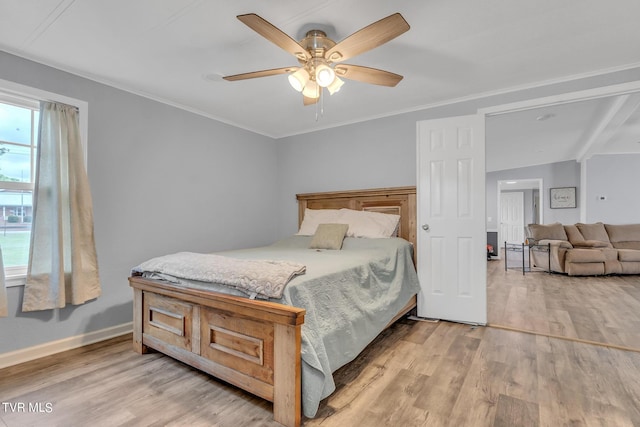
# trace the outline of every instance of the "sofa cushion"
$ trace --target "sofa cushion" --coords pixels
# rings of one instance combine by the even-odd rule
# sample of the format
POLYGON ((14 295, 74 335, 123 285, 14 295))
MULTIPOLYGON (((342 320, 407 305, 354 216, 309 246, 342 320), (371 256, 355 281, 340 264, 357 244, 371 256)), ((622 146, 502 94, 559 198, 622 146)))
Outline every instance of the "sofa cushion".
POLYGON ((575 245, 575 243, 583 242, 586 240, 585 239, 580 232, 576 226, 576 225, 571 224, 573 225, 564 225, 565 232, 567 235, 569 242, 575 245))
POLYGON ((622 270, 622 274, 640 274, 640 262, 622 262, 621 264, 622 270))
POLYGON ((567 235, 563 226, 561 223, 554 223, 552 224, 529 224, 528 227, 532 238, 537 241, 542 240, 561 240, 568 241, 567 235))
POLYGON ((576 225, 585 240, 595 240, 605 242, 607 243, 607 247, 612 247, 610 242, 609 237, 603 223, 600 222, 591 224, 577 223, 576 225))
POLYGON ((622 264, 624 264, 617 260, 609 260, 605 261, 604 266, 605 274, 623 274, 623 271, 622 264))
POLYGON ((604 255, 605 257, 605 261, 618 261, 618 250, 613 248, 602 248, 597 250, 601 251, 604 255))
POLYGON ((613 247, 617 249, 631 249, 640 251, 640 241, 629 241, 625 242, 620 242, 612 243, 613 247))
POLYGON ((605 228, 608 234, 610 241, 615 248, 628 249, 636 249, 640 250, 640 224, 618 224, 614 225, 610 224, 605 224, 605 228))
POLYGON ((608 234, 609 240, 612 242, 635 241, 640 241, 640 223, 638 224, 618 224, 614 225, 610 224, 604 224, 605 228, 608 234))
POLYGON ((622 249, 620 249, 616 252, 618 252, 618 259, 622 262, 640 262, 640 250, 622 249))

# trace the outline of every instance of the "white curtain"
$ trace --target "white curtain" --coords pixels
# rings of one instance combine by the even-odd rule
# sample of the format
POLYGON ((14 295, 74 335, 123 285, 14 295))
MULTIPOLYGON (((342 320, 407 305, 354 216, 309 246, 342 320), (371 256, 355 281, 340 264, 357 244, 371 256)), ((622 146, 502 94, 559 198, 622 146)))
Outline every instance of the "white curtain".
POLYGON ((76 107, 41 101, 37 167, 34 195, 34 210, 28 271, 22 307, 23 312, 64 307, 68 303, 76 305, 98 297, 101 292, 94 238, 92 201, 80 138, 78 115, 76 107))
POLYGON ((0 317, 7 317, 7 297, 5 285, 5 280, 4 269, 2 253, 0 248, 0 317))

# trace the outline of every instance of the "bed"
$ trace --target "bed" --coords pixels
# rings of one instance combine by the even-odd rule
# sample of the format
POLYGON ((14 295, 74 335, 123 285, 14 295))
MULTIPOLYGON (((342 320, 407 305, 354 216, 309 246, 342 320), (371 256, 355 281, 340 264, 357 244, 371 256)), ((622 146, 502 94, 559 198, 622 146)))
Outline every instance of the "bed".
MULTIPOLYGON (((332 379, 330 373, 357 356, 360 350, 386 327, 413 309, 416 303, 417 285, 399 284, 393 296, 384 301, 385 312, 376 312, 374 316, 357 317, 362 308, 354 305, 353 313, 346 312, 343 317, 355 319, 367 331, 354 333, 347 324, 346 331, 325 333, 331 336, 326 345, 329 349, 319 348, 313 338, 323 317, 315 306, 305 292, 297 283, 318 276, 311 258, 317 255, 308 249, 305 254, 310 264, 305 274, 292 279, 285 289, 281 299, 271 300, 250 299, 238 292, 222 293, 217 289, 188 282, 178 283, 146 277, 139 273, 132 274, 129 281, 134 293, 134 350, 141 353, 154 349, 252 393, 273 403, 274 419, 285 426, 299 426, 304 402, 305 416, 313 415, 320 399, 332 391, 332 379), (329 352, 349 335, 362 335, 363 342, 356 342, 356 348, 343 353, 337 362, 325 358, 323 351, 329 352)), ((305 212, 322 209, 347 209, 400 215, 396 238, 377 240, 397 251, 398 260, 409 257, 409 263, 415 262, 416 226, 415 186, 379 189, 303 194, 297 195, 299 224, 303 223, 305 212), (406 252, 406 246, 413 247, 413 251, 406 252)), ((370 249, 368 239, 346 238, 342 251, 317 251, 319 256, 337 256, 336 252, 347 253, 354 251, 355 256, 381 250, 378 246, 370 249)), ((293 236, 267 248, 275 259, 296 247, 308 248, 309 236, 293 236)), ((228 255, 236 257, 252 257, 251 251, 229 251, 228 255)), ((391 257, 383 261, 395 267, 396 260, 391 257)), ((412 264, 407 274, 416 275, 412 264)), ((343 295, 339 292, 331 298, 338 299, 343 295)), ((324 278, 327 283, 341 280, 324 278)), ((415 280, 400 279, 398 283, 415 280)))

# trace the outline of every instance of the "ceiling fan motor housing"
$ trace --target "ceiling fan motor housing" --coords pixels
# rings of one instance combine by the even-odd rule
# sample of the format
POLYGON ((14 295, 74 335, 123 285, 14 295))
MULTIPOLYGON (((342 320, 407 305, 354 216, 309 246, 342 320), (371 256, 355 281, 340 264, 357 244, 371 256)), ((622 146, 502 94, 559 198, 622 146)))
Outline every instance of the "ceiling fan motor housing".
MULTIPOLYGON (((316 72, 317 68, 325 67, 329 68, 329 63, 324 57, 326 51, 337 44, 332 39, 328 38, 325 32, 321 30, 314 29, 307 32, 304 38, 300 41, 300 45, 310 54, 311 59, 305 59, 298 57, 299 62, 308 72, 311 80, 316 80, 317 76, 316 72)), ((331 72, 331 80, 333 80, 333 72, 331 72)))
POLYGON ((300 41, 301 46, 302 46, 310 53, 313 58, 320 58, 324 57, 324 53, 329 49, 336 45, 334 41, 327 37, 326 33, 321 30, 311 30, 306 33, 305 38, 300 41))

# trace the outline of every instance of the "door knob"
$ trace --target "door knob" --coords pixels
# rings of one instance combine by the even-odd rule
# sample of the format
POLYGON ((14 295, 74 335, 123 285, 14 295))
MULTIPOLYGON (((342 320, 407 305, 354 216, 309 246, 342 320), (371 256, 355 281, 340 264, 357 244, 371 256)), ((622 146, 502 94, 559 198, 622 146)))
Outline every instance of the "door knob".
POLYGON ((423 224, 422 227, 423 230, 428 231, 429 231, 429 225, 427 224, 423 224))

